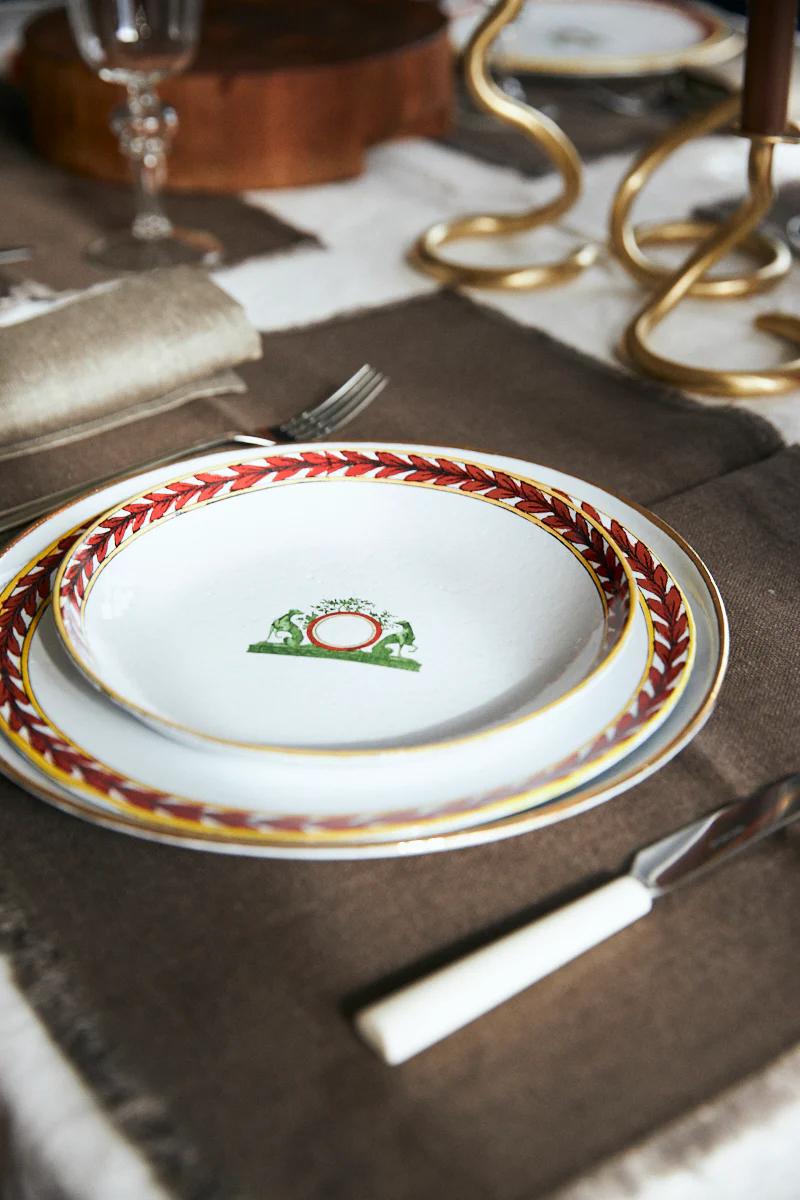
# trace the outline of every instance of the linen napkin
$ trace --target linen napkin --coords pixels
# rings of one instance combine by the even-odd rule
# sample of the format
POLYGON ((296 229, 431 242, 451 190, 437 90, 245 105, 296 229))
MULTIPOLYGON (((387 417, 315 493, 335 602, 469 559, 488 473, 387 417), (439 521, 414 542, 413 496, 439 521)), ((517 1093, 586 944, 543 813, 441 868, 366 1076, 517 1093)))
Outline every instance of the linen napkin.
POLYGON ((177 406, 195 398, 247 390, 243 381, 230 369, 233 365, 261 357, 259 333, 250 325, 241 307, 199 270, 181 267, 153 271, 97 289, 33 319, 0 328, 0 462, 23 453, 50 448, 177 406))

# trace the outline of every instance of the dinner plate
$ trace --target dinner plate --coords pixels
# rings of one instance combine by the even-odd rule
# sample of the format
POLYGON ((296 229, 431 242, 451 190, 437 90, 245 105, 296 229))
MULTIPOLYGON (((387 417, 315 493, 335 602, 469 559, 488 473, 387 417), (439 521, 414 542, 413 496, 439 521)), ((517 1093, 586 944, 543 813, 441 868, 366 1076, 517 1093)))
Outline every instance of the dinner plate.
MULTIPOLYGON (((740 51, 743 40, 718 14, 698 5, 670 0, 541 0, 524 5, 518 18, 501 32, 493 51, 493 63, 502 70, 557 76, 613 77, 633 77, 672 71, 691 65, 725 61, 740 51)), ((485 4, 451 2, 451 38, 455 47, 462 50, 486 10, 485 4)))
POLYGON ((461 755, 475 738, 486 738, 487 753, 505 730, 526 738, 526 755, 533 753, 527 731, 532 721, 552 730, 567 718, 581 724, 600 687, 621 705, 641 675, 641 653, 617 657, 634 625, 636 588, 627 560, 601 525, 528 477, 493 470, 477 461, 368 447, 321 452, 309 446, 241 461, 241 452, 211 472, 186 475, 127 499, 94 522, 65 556, 54 585, 54 616, 62 642, 78 668, 116 704, 169 735, 207 745, 284 757, 382 756, 388 748, 411 750, 457 743, 461 755))
MULTIPOLYGON (((6 731, 45 773, 116 804, 123 797, 198 826, 234 823, 255 833, 291 834, 294 838, 338 836, 395 838, 437 829, 463 827, 547 798, 601 771, 647 736, 663 721, 685 685, 694 652, 691 616, 675 583, 650 563, 653 593, 641 584, 632 631, 607 671, 582 690, 580 721, 571 709, 567 720, 553 707, 530 722, 511 722, 492 736, 456 739, 427 748, 386 747, 372 756, 346 752, 286 753, 257 761, 241 751, 221 756, 151 735, 86 688, 59 646, 48 601, 51 575, 80 530, 72 529, 41 549, 4 591, 4 621, 20 620, 26 626, 17 661, 6 661, 7 674, 20 673, 25 704, 10 717, 28 723, 20 732, 6 720, 6 731)), ((599 519, 589 511, 593 526, 582 527, 577 508, 561 499, 557 518, 581 540, 598 536, 599 519)), ((201 474, 205 483, 230 486, 242 476, 229 462, 201 474)), ((430 681, 433 688, 449 687, 456 666, 430 681)), ((337 447, 324 453, 364 454, 365 447, 337 447)), ((266 460, 250 458, 246 469, 262 472, 266 460)), ((164 488, 154 491, 153 503, 163 504, 164 488)), ((388 453, 408 452, 409 447, 388 447, 388 453)), ((424 460, 415 449, 416 467, 424 460)))
MULTIPOLYGON (((92 517, 100 505, 125 494, 131 485, 121 484, 68 506, 22 537, 0 560, 5 579, 2 675, 5 688, 1 713, 7 738, 16 749, 2 755, 9 772, 19 774, 20 755, 50 782, 40 779, 35 790, 82 813, 103 812, 102 820, 122 815, 122 827, 172 836, 217 848, 251 846, 254 852, 330 850, 358 855, 354 843, 403 842, 402 853, 414 848, 417 840, 453 828, 491 822, 572 788, 577 800, 559 802, 565 813, 590 800, 573 786, 585 778, 584 767, 608 766, 608 748, 630 754, 653 715, 671 711, 684 686, 698 694, 690 664, 694 645, 690 615, 675 581, 634 530, 608 521, 623 540, 640 588, 639 613, 648 612, 657 655, 628 708, 602 737, 583 745, 571 761, 557 764, 549 780, 523 773, 507 776, 503 787, 486 783, 493 776, 469 771, 445 793, 436 794, 444 781, 413 771, 398 792, 394 770, 380 772, 363 808, 307 811, 316 789, 308 784, 292 797, 293 808, 278 804, 279 780, 272 779, 266 791, 259 772, 237 760, 167 741, 115 709, 82 683, 61 652, 47 607, 52 576, 73 539, 71 529, 92 517), (234 798, 238 806, 219 803, 219 797, 234 798)), ((724 616, 713 607, 714 588, 691 559, 654 521, 644 520, 694 589, 705 614, 706 642, 697 646, 704 668, 700 685, 701 708, 710 704, 724 660, 724 616)), ((698 705, 692 705, 678 731, 684 738, 697 722, 698 705)), ((582 488, 580 481, 548 471, 550 485, 582 488)), ((614 498, 586 484, 588 498, 623 508, 614 498)), ((492 457, 491 465, 523 472, 530 465, 492 457)), ((660 748, 665 755, 681 738, 674 737, 660 748)), ((143 486, 160 477, 153 473, 139 481, 143 486)))

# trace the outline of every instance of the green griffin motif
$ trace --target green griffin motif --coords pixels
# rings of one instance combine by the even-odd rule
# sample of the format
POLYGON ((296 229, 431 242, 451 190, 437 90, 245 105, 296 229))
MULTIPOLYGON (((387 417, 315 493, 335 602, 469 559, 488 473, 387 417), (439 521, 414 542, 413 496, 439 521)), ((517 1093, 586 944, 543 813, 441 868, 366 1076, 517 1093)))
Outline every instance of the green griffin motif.
POLYGON ((298 647, 302 644, 304 637, 304 629, 295 624, 293 618, 304 615, 301 610, 289 610, 288 612, 273 621, 267 638, 268 642, 276 641, 286 646, 298 647))
POLYGON ((330 659, 370 664, 416 672, 420 670, 421 663, 405 655, 405 650, 416 651, 415 636, 411 623, 396 618, 387 612, 380 611, 367 602, 356 598, 344 600, 324 600, 316 604, 308 611, 291 609, 273 620, 266 639, 248 646, 248 652, 253 653, 330 659), (331 649, 312 643, 306 631, 313 620, 336 611, 359 613, 372 616, 387 632, 374 644, 359 650, 331 649))
POLYGON ((414 633, 410 623, 402 619, 398 623, 401 631, 385 636, 371 648, 371 657, 384 662, 392 658, 394 649, 398 658, 406 647, 412 651, 416 650, 414 633))

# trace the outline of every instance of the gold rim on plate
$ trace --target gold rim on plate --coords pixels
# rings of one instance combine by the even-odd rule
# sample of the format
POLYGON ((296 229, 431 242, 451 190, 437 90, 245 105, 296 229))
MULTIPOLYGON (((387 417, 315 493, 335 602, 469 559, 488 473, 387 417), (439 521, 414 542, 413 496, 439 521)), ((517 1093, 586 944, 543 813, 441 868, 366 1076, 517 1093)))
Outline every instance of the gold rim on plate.
MULTIPOLYGON (((396 471, 414 476, 423 473, 420 463, 440 471, 439 482, 363 474, 347 475, 348 469, 386 471, 385 456, 401 462, 397 452, 365 444, 358 453, 362 458, 373 457, 374 462, 347 463, 353 452, 345 448, 341 461, 334 460, 325 475, 314 473, 326 468, 304 460, 309 456, 300 446, 275 455, 238 457, 214 465, 214 472, 235 472, 218 478, 230 489, 176 506, 185 493, 175 492, 167 509, 160 502, 165 495, 197 478, 187 473, 144 490, 111 507, 81 532, 57 571, 52 590, 54 620, 64 648, 87 679, 117 705, 155 726, 162 726, 206 743, 231 749, 304 758, 372 758, 409 755, 470 744, 524 725, 574 697, 617 657, 633 627, 639 590, 624 553, 606 528, 566 496, 532 478, 452 456, 423 458, 425 447, 414 448, 396 471), (441 481, 453 467, 463 468, 464 479, 449 491, 520 516, 562 543, 588 573, 596 588, 606 617, 606 641, 603 652, 583 679, 554 700, 532 711, 472 733, 421 744, 360 749, 313 748, 246 742, 201 732, 132 701, 111 687, 88 660, 83 627, 86 605, 94 585, 108 567, 132 543, 168 521, 230 499, 284 485, 332 482, 423 488, 440 495, 446 490, 441 481), (623 576, 605 587, 596 567, 597 550, 589 543, 583 550, 545 520, 517 505, 524 505, 526 488, 551 500, 550 520, 567 508, 562 527, 578 537, 593 529, 611 553, 623 576), (496 492, 500 484, 518 486, 520 495, 501 500, 486 492, 496 492), (291 461, 296 461, 301 475, 272 482, 275 472, 285 474, 291 461), (244 489, 236 470, 247 467, 254 475, 253 483, 244 489), (105 532, 102 557, 91 545, 101 532, 105 532), (127 518, 126 535, 118 540, 119 520, 127 518), (487 478, 482 492, 478 489, 477 471, 487 478), (139 525, 146 502, 151 506, 144 523, 139 525), (256 477, 255 468, 265 463, 263 478, 256 477)), ((314 450, 312 458, 334 457, 314 450)), ((204 483, 212 477, 203 471, 204 483)))

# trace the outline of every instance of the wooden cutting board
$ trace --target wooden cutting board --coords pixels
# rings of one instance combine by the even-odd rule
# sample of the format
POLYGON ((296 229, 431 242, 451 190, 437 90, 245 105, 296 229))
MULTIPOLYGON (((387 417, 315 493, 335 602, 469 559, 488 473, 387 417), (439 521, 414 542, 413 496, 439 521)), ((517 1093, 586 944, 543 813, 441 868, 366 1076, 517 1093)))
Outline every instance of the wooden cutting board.
MULTIPOLYGON (((386 139, 410 135, 438 136, 448 128, 452 108, 453 70, 446 21, 435 4, 421 0, 219 0, 207 9, 200 49, 192 67, 185 74, 162 84, 160 95, 177 109, 180 126, 169 158, 169 188, 226 191, 315 183, 354 176, 362 170, 365 148, 386 139)), ((28 97, 34 139, 42 154, 64 168, 109 181, 127 180, 127 168, 108 127, 109 113, 125 99, 122 89, 101 81, 80 61, 63 11, 45 13, 28 27, 17 70, 28 97)))

